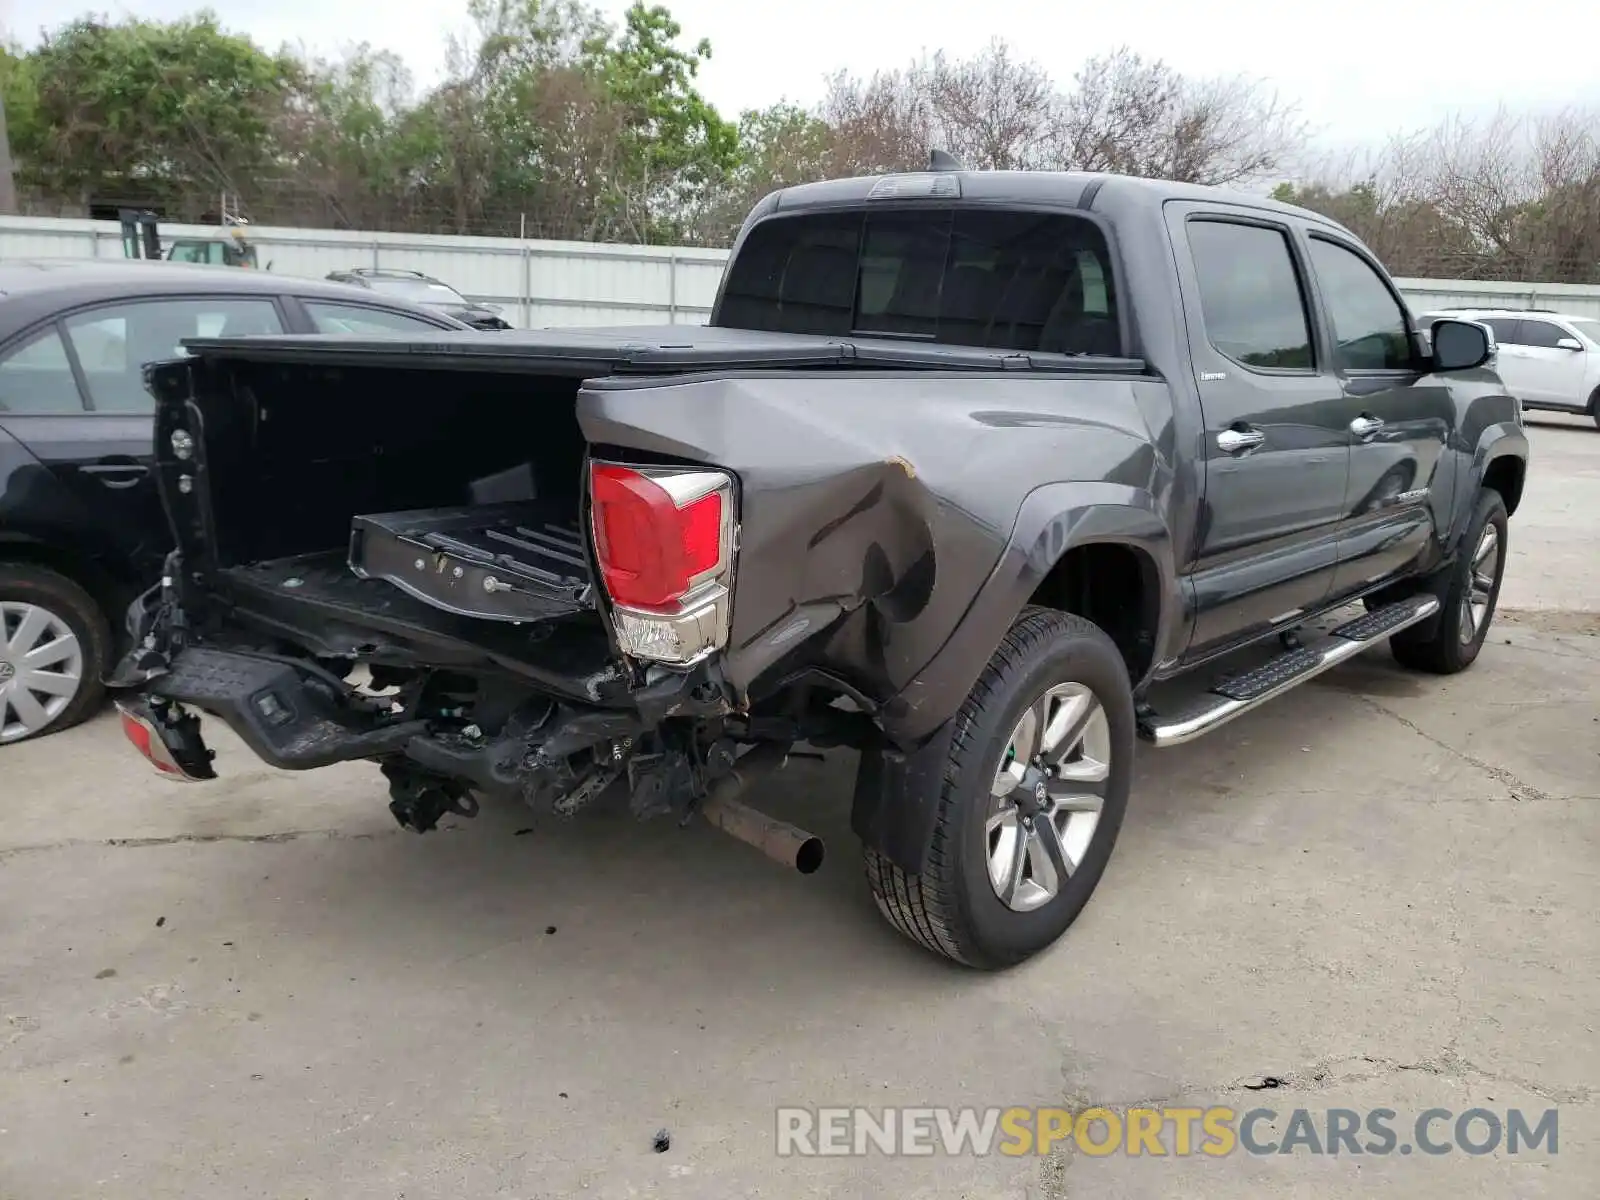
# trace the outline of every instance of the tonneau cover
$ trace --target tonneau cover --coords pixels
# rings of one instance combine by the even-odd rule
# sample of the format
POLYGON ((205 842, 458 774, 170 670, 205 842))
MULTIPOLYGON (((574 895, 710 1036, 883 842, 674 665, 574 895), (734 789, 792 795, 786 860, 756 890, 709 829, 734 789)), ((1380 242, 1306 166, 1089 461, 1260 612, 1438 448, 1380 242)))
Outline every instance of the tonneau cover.
POLYGON ((877 338, 827 337, 704 326, 655 325, 611 328, 558 328, 496 332, 452 331, 425 334, 361 335, 312 334, 198 338, 184 340, 184 348, 198 357, 256 361, 378 365, 573 373, 585 375, 674 373, 752 368, 805 368, 828 367, 993 371, 1010 370, 1083 373, 1143 371, 1141 360, 1025 352, 877 338))

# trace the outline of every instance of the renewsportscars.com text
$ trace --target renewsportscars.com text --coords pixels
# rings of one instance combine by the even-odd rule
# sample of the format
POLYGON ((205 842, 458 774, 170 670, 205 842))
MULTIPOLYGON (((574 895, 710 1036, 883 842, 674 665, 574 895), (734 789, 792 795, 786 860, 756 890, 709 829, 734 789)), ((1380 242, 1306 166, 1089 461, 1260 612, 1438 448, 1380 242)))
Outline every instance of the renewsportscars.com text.
POLYGON ((1366 1110, 1343 1108, 1278 1110, 1262 1107, 1243 1110, 1215 1107, 1058 1108, 792 1107, 777 1109, 777 1152, 780 1156, 927 1155, 1045 1155, 1058 1148, 1093 1156, 1222 1157, 1234 1154, 1332 1156, 1554 1154, 1558 1153, 1558 1110, 1426 1109, 1411 1115, 1380 1107, 1366 1110))

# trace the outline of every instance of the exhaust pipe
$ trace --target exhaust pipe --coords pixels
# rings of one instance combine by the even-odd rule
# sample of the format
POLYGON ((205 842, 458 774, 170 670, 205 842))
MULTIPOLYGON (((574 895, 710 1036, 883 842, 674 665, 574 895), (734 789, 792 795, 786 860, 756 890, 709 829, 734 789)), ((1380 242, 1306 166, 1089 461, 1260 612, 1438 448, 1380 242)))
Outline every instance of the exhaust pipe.
POLYGON ((715 784, 699 810, 712 825, 755 848, 774 860, 805 874, 814 873, 824 861, 825 847, 821 839, 791 824, 763 814, 740 801, 737 796, 755 780, 780 768, 788 758, 788 749, 776 746, 760 746, 736 761, 729 774, 715 784))

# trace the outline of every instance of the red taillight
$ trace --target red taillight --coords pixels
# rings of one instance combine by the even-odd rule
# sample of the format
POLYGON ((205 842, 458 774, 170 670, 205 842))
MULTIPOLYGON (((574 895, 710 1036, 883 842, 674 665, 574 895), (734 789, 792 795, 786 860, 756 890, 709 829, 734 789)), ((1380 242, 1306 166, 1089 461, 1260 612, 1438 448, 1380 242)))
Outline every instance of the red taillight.
POLYGON ((671 609, 701 578, 720 567, 724 553, 725 489, 716 489, 679 503, 664 485, 636 470, 611 464, 592 464, 590 478, 596 550, 606 591, 616 605, 651 610, 671 609))

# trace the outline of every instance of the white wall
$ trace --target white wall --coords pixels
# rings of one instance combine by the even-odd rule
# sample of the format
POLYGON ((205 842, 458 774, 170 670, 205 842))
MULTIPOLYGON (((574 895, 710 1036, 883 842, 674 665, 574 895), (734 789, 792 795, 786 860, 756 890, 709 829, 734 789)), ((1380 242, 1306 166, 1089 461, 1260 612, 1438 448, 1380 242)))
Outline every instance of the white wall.
MULTIPOLYGON (((727 254, 726 250, 349 231, 251 227, 261 265, 279 273, 319 278, 334 270, 381 266, 423 271, 444 280, 473 299, 501 304, 506 319, 523 328, 559 325, 702 324, 707 320, 727 254)), ((1547 308, 1600 318, 1600 286, 1399 279, 1396 283, 1416 311, 1456 306, 1547 308)), ((117 222, 74 219, 0 217, 0 259, 34 257, 122 257, 120 227, 117 222)), ((218 227, 161 225, 163 243, 181 236, 219 237, 218 227)))
POLYGON ((1600 286, 1587 285, 1445 280, 1397 279, 1396 283, 1415 312, 1450 307, 1551 309, 1573 316, 1585 316, 1600 319, 1600 286))
MULTIPOLYGON (((442 279, 472 299, 503 305, 505 318, 521 328, 557 325, 702 324, 707 320, 727 255, 726 250, 287 228, 252 226, 249 235, 262 266, 277 273, 314 278, 357 267, 388 267, 422 271, 442 279)), ((0 258, 123 257, 119 223, 72 219, 0 217, 0 258)), ((222 237, 219 227, 161 224, 163 246, 178 237, 222 237)))

